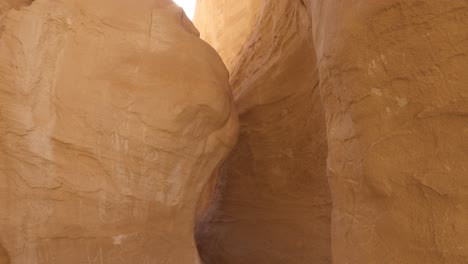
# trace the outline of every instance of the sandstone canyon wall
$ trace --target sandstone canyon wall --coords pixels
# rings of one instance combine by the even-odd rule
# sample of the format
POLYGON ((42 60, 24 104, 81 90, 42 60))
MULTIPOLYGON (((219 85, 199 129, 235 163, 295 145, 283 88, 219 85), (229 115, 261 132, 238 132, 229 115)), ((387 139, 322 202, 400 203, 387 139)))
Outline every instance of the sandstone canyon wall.
MULTIPOLYGON (((225 45, 224 49, 232 50, 232 55, 241 50, 235 57, 236 64, 231 66, 231 82, 234 95, 239 109, 241 129, 238 144, 229 159, 221 168, 218 185, 213 204, 196 228, 200 252, 206 264, 273 263, 305 263, 330 263, 330 231, 331 199, 326 174, 326 132, 323 108, 320 100, 318 67, 313 44, 311 21, 307 9, 298 1, 267 1, 262 4, 262 10, 255 27, 237 28, 236 31, 251 31, 244 47, 235 47, 229 42, 221 42, 214 45, 225 45)), ((200 28, 206 27, 202 23, 213 23, 216 19, 229 20, 229 16, 220 18, 212 18, 210 13, 199 13, 195 24, 200 28)), ((229 35, 231 29, 226 27, 224 34, 229 35)), ((199 9, 213 10, 213 6, 199 9)), ((225 23, 236 23, 235 19, 225 23)), ((210 5, 203 0, 200 4, 210 5)), ((230 1, 232 5, 238 1, 230 1)))
POLYGON ((194 21, 201 34, 201 38, 208 42, 220 55, 229 70, 237 64, 238 56, 244 44, 250 36, 258 20, 263 2, 262 0, 237 1, 227 0, 198 0, 196 14, 194 21))
POLYGON ((0 264, 138 264, 200 264, 194 238, 204 264, 468 264, 468 2, 464 0, 199 0, 196 22, 203 38, 215 48, 221 57, 200 38, 197 30, 171 0, 0 0, 0 264), (224 164, 220 165, 237 140, 237 108, 239 113, 240 131, 238 142, 224 164))
POLYGON ((333 258, 335 263, 440 263, 462 264, 468 261, 468 110, 468 2, 459 0, 443 1, 406 1, 329 0, 323 1, 310 1, 314 28, 314 35, 320 67, 320 81, 328 128, 328 166, 333 202, 332 228, 333 258))
MULTIPOLYGON (((250 31, 250 36, 241 48, 226 42, 217 42, 214 46, 222 56, 238 56, 233 65, 229 65, 233 90, 240 112, 241 131, 238 145, 220 172, 220 181, 210 208, 198 226, 197 234, 200 251, 207 264, 232 263, 324 263, 351 264, 438 263, 462 264, 468 262, 468 121, 468 57, 468 2, 463 0, 445 1, 421 0, 398 1, 342 0, 296 0, 288 1, 258 0, 264 3, 259 11, 259 20, 250 31), (328 201, 325 189, 325 169, 328 176, 333 199, 331 228, 326 231, 328 215, 315 206, 318 200, 328 201), (313 88, 318 82, 322 100, 314 95, 313 88), (326 169, 322 163, 327 148, 328 154, 326 169), (321 137, 327 138, 328 148, 322 145, 321 137), (331 246, 327 244, 327 234, 331 234, 331 246), (306 44, 312 37, 313 45, 306 44)), ((224 10, 219 19, 199 11, 197 23, 204 37, 203 23, 226 19, 230 10, 224 10)), ((224 34, 229 34, 232 29, 226 27, 224 34)), ((246 5, 241 0, 231 4, 246 5)), ((210 10, 213 6, 198 9, 210 10)))
POLYGON ((202 190, 216 168, 236 141, 237 115, 233 107, 226 69, 216 52, 199 39, 197 31, 179 8, 169 1, 159 0, 132 1, 128 0, 57 0, 17 1, 2 1, 0 8, 0 264, 40 264, 89 263, 112 264, 135 263, 171 264, 200 263, 193 238, 195 209, 202 190))

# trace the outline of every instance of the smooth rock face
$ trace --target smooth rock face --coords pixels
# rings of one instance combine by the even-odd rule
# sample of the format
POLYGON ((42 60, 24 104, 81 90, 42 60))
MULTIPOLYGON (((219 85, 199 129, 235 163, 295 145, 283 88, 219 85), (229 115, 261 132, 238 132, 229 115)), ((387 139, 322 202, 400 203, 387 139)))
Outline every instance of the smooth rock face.
MULTIPOLYGON (((287 264, 331 263, 330 234, 331 199, 326 174, 326 132, 323 108, 320 100, 318 72, 313 43, 311 22, 307 9, 298 1, 265 1, 256 27, 245 46, 233 48, 228 42, 222 49, 242 49, 237 64, 232 67, 231 80, 233 91, 240 113, 241 130, 237 146, 226 163, 221 168, 218 185, 213 203, 197 226, 197 239, 201 256, 205 264, 287 264)), ((202 23, 204 18, 211 24, 211 15, 198 13, 198 23, 202 23)), ((237 22, 227 16, 223 18, 212 18, 223 20, 228 24, 237 22)), ((229 35, 232 29, 228 26, 223 33, 229 35)), ((232 0, 231 4, 239 2, 232 0)))
MULTIPOLYGON (((241 135, 235 151, 222 168, 214 203, 198 230, 199 246, 206 263, 319 263, 316 256, 308 255, 318 247, 324 251, 325 237, 309 235, 326 226, 303 225, 299 230, 297 223, 317 212, 306 207, 323 194, 306 182, 321 179, 320 155, 300 156, 298 150, 318 151, 321 126, 327 126, 328 156, 327 168, 333 201, 332 225, 322 234, 331 233, 332 263, 343 264, 446 263, 463 264, 468 258, 468 121, 468 74, 468 2, 460 0, 448 1, 413 0, 405 1, 334 0, 274 1, 265 0, 251 38, 244 44, 238 61, 231 69, 231 81, 241 113, 241 135), (320 121, 320 101, 306 95, 307 80, 313 80, 318 65, 321 98, 326 116, 320 121), (297 45, 297 40, 310 33, 314 45, 297 45), (309 11, 309 25, 300 18, 305 8, 309 11), (292 197, 305 198, 302 206, 290 202, 292 197), (294 176, 300 167, 305 168, 301 179, 294 176), (289 6, 279 11, 271 6, 282 6, 286 1, 289 6), (302 188, 280 188, 294 183, 302 188), (292 243, 305 238, 306 246, 292 243), (293 53, 301 54, 302 60, 294 59, 293 53), (292 157, 289 168, 285 152, 292 157), (309 130, 305 124, 311 124, 317 131, 309 130), (307 107, 301 107, 301 100, 307 101, 307 107), (306 130, 309 138, 299 136, 306 130), (310 58, 314 51, 318 60, 310 58), (275 23, 264 23, 269 19, 275 23), (284 107, 290 103, 295 107, 284 107), (282 92, 291 93, 285 97, 282 92)), ((235 55, 238 48, 225 44, 217 50, 230 49, 235 55)))
POLYGON ((237 64, 242 47, 249 38, 256 25, 263 4, 263 0, 233 1, 235 0, 198 0, 196 14, 194 22, 201 34, 201 38, 208 42, 219 53, 229 70, 237 64))
POLYGON ((198 37, 197 31, 179 8, 169 1, 99 0, 71 0, 65 1, 39 0, 34 2, 10 1, 0 9, 0 263, 22 264, 105 263, 109 264, 132 263, 199 263, 193 236, 195 210, 202 190, 217 167, 236 141, 237 119, 230 94, 227 71, 218 55, 198 37))

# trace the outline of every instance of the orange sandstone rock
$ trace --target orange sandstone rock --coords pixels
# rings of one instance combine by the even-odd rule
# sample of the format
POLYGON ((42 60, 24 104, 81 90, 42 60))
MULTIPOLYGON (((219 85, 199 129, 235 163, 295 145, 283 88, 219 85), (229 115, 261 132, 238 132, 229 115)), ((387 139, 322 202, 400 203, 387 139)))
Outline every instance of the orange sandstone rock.
MULTIPOLYGON (((228 160, 221 168, 214 201, 205 216, 200 221, 197 227, 197 237, 201 256, 206 264, 237 264, 241 263, 270 264, 307 264, 311 263, 326 264, 331 262, 330 231, 331 199, 326 174, 326 133, 323 109, 320 98, 318 67, 314 49, 310 17, 307 9, 298 1, 265 1, 258 22, 244 47, 232 47, 232 43, 222 43, 222 49, 233 50, 242 49, 238 61, 231 69, 231 83, 240 114, 241 129, 238 144, 228 160)), ((228 36, 232 31, 228 26, 223 32, 228 36)), ((226 15, 227 23, 237 23, 226 15)), ((206 17, 199 14, 198 20, 206 17)), ((212 19, 208 15, 206 24, 212 19)), ((230 1, 234 4, 239 1, 230 1)))
POLYGON ((196 15, 194 19, 194 23, 200 31, 202 39, 208 42, 219 53, 229 70, 237 64, 242 47, 248 40, 252 32, 255 28, 263 4, 263 0, 234 1, 235 0, 198 0, 196 15))
POLYGON ((320 77, 322 96, 327 115, 328 135, 328 168, 333 199, 332 234, 334 263, 348 263, 352 264, 371 263, 387 264, 400 263, 462 264, 468 261, 468 180, 467 175, 468 153, 468 57, 468 2, 459 0, 447 1, 418 1, 312 0, 310 7, 313 21, 315 44, 320 65, 320 77))
POLYGON ((237 119, 230 94, 227 71, 218 55, 198 37, 197 31, 179 8, 170 1, 156 0, 135 1, 123 0, 77 0, 63 1, 41 0, 21 5, 3 5, 0 17, 0 224, 0 263, 23 264, 103 263, 111 264, 130 263, 199 263, 193 236, 195 209, 202 190, 217 167, 236 141, 237 119))
MULTIPOLYGON (((468 76, 466 72, 468 65, 468 2, 463 0, 446 1, 414 0, 403 1, 335 0, 301 0, 281 1, 265 0, 260 10, 258 23, 251 29, 244 27, 251 34, 238 53, 239 46, 224 42, 214 44, 224 58, 237 54, 236 62, 230 67, 232 87, 241 112, 241 134, 238 146, 221 170, 221 179, 212 208, 199 226, 198 236, 201 251, 207 263, 319 263, 317 251, 327 252, 325 234, 331 233, 332 262, 338 264, 448 263, 453 264, 466 263, 468 258, 468 180, 467 176, 468 151, 468 76), (326 188, 323 163, 328 148, 327 170, 333 202, 331 229, 317 223, 312 216, 319 211, 313 200, 327 195, 320 188, 326 188), (311 95, 309 83, 319 82, 321 101, 311 95), (326 126, 327 148, 321 146, 322 126, 326 126), (299 225, 306 218, 311 225, 299 225), (302 178, 295 176, 302 167, 302 178), (313 38, 313 45, 303 44, 313 38), (312 235, 321 230, 322 236, 312 235), (301 206, 294 202, 303 199, 301 206), (316 149, 320 155, 311 155, 316 149)), ((208 21, 222 21, 229 18, 229 10, 224 10, 220 18, 202 18, 208 21)), ((240 31, 225 27, 219 30, 225 34, 240 31)), ((241 1, 231 1, 232 5, 245 6, 241 1)), ((202 36, 213 34, 202 27, 202 36)), ((323 257, 324 263, 331 263, 331 259, 323 257)), ((325 224, 329 217, 322 217, 325 224)))

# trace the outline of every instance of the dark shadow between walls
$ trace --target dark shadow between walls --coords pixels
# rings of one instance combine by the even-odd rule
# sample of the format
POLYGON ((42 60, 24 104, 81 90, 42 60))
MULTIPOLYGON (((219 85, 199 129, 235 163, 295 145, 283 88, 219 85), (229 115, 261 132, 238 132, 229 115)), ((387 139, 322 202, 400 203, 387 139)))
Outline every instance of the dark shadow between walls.
POLYGON ((231 84, 239 111, 241 128, 238 144, 220 169, 214 194, 208 208, 199 218, 196 228, 196 240, 201 257, 205 264, 282 264, 286 263, 303 264, 331 264, 330 226, 331 222, 331 199, 326 170, 327 148, 325 118, 320 96, 318 71, 308 11, 301 1, 265 1, 260 17, 254 30, 245 44, 231 73, 231 84))

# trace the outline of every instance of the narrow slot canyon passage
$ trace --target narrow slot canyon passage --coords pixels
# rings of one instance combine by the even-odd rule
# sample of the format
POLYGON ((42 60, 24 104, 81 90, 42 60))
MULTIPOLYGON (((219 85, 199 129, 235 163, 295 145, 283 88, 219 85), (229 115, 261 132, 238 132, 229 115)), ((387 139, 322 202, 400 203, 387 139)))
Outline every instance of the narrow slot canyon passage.
POLYGON ((231 73, 230 80, 239 114, 240 128, 238 143, 219 171, 217 187, 211 205, 196 227, 196 236, 201 257, 205 264, 268 263, 272 264, 295 263, 331 263, 331 199, 326 170, 327 147, 325 115, 320 97, 318 66, 313 43, 310 17, 306 8, 297 1, 246 1, 241 3, 234 1, 201 1, 200 12, 195 18, 195 24, 201 31, 201 37, 217 48, 231 73), (238 20, 231 19, 240 16, 246 19, 238 20), (232 41, 244 38, 244 43, 232 41), (227 25, 219 29, 217 25, 227 25))
POLYGON ((466 167, 468 160, 467 123, 463 121, 468 111, 467 75, 468 3, 460 0, 441 3, 434 1, 350 1, 338 0, 272 1, 226 1, 203 0, 199 4, 195 22, 203 38, 217 50, 231 74, 230 83, 239 112, 240 134, 237 145, 221 168, 213 202, 204 217, 199 221, 196 233, 200 253, 206 264, 233 263, 393 263, 466 263, 468 256, 467 188, 466 167))
POLYGON ((241 0, 0 0, 0 264, 407 264, 467 264, 468 254, 468 122, 468 26, 468 2, 464 0, 437 1, 429 0, 241 0))

